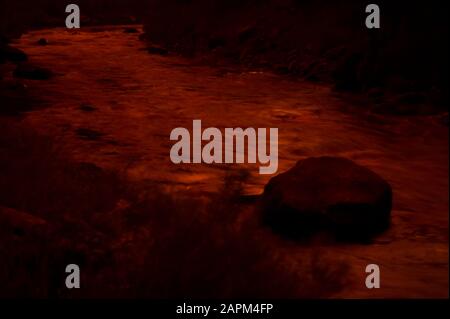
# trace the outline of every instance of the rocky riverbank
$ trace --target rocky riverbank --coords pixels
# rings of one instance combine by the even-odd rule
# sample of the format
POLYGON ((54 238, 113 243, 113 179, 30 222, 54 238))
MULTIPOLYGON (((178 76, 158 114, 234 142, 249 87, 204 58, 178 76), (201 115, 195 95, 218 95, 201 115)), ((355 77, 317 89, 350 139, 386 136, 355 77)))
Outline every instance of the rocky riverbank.
POLYGON ((378 30, 369 30, 364 27, 366 2, 356 0, 341 2, 331 1, 312 2, 308 1, 214 1, 194 0, 190 1, 152 1, 146 22, 146 40, 163 46, 166 50, 197 58, 208 64, 220 64, 230 61, 256 69, 271 69, 280 73, 303 78, 311 81, 332 83, 338 91, 349 91, 364 96, 368 108, 380 113, 408 115, 448 112, 448 47, 446 39, 448 35, 448 26, 441 1, 433 1, 426 4, 416 1, 382 1, 377 3, 381 7, 382 27, 378 30))

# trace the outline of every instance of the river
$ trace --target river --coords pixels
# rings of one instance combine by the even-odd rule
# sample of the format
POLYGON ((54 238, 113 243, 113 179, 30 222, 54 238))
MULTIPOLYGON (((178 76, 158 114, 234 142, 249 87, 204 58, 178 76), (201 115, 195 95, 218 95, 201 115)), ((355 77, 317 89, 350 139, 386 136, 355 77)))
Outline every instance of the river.
POLYGON ((302 158, 323 155, 344 156, 372 169, 389 181, 394 190, 394 205, 391 229, 370 245, 343 246, 334 248, 335 253, 350 261, 355 269, 363 269, 355 278, 364 277, 363 265, 372 262, 383 265, 383 289, 371 292, 357 283, 339 296, 366 297, 399 297, 448 296, 448 162, 448 128, 431 116, 401 117, 375 115, 365 111, 366 106, 348 102, 326 85, 295 80, 268 72, 249 70, 236 67, 208 67, 175 55, 162 56, 149 54, 137 34, 123 33, 124 26, 87 28, 72 32, 62 29, 37 30, 26 34, 14 45, 26 52, 33 63, 52 69, 57 76, 47 81, 29 81, 30 92, 40 98, 45 106, 26 114, 25 123, 43 134, 53 136, 56 143, 76 161, 91 162, 101 167, 119 171, 131 180, 148 180, 156 182, 170 189, 214 192, 222 185, 225 175, 244 171, 250 173, 244 181, 244 193, 259 194, 271 176, 258 174, 258 165, 231 164, 223 165, 190 164, 174 165, 168 156, 173 143, 169 139, 171 129, 178 127, 192 128, 192 120, 201 118, 203 127, 279 128, 279 172, 285 171, 302 158), (50 45, 42 46, 36 44, 40 38, 46 38, 50 45))

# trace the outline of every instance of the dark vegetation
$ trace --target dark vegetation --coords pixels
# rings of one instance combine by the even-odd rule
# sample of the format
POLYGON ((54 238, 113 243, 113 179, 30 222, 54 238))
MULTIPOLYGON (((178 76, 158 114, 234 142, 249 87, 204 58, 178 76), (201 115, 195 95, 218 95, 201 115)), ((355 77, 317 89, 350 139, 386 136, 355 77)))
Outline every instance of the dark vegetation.
POLYGON ((445 1, 376 1, 381 9, 381 29, 366 29, 364 22, 366 1, 354 0, 343 1, 275 0, 216 1, 198 0, 170 1, 154 0, 147 12, 148 16, 145 23, 148 41, 165 46, 169 50, 191 56, 197 56, 211 64, 223 63, 224 59, 255 68, 269 68, 279 72, 315 81, 333 83, 338 91, 363 92, 376 111, 397 114, 420 114, 446 111, 448 100, 448 23, 445 1))
MULTIPOLYGON (((68 3, 52 0, 16 1, 0 0, 0 35, 3 40, 15 38, 25 31, 31 28, 52 27, 64 27, 65 19, 66 15, 65 8, 68 3)), ((141 0, 80 0, 75 2, 80 6, 82 15, 82 25, 115 24, 126 24, 135 23, 139 21, 142 6, 145 1, 141 0)))

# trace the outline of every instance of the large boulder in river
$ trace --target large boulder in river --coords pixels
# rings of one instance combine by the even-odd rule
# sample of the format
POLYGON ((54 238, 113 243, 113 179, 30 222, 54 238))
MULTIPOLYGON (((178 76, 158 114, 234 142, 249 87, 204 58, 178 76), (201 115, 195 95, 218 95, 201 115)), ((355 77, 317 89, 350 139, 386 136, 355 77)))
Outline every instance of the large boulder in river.
POLYGON ((325 230, 334 233, 338 238, 353 239, 367 239, 371 236, 386 229, 389 225, 392 202, 392 189, 386 181, 374 172, 347 159, 336 157, 317 157, 299 161, 294 168, 271 179, 265 188, 263 196, 264 217, 266 221, 273 229, 286 236, 297 238, 305 238, 316 232, 325 230))

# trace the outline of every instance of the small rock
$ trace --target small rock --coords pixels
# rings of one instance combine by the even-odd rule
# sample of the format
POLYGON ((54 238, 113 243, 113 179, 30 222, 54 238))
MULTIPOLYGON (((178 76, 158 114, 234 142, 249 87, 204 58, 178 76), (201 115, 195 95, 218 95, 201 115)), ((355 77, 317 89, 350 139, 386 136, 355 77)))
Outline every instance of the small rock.
POLYGON ((366 239, 375 234, 384 230, 389 226, 392 201, 392 192, 391 187, 387 182, 374 172, 347 159, 336 157, 317 157, 299 161, 294 168, 271 179, 265 188, 263 196, 263 206, 265 220, 274 230, 289 237, 300 238, 305 238, 319 231, 329 231, 339 238, 352 239, 366 239))
POLYGON ((147 47, 147 51, 151 54, 163 55, 162 56, 168 55, 168 50, 164 48, 160 47, 152 46, 148 48, 147 47))
POLYGON ((139 33, 139 30, 138 29, 133 27, 128 27, 130 28, 125 28, 124 31, 124 33, 132 34, 139 33))
POLYGON ((3 60, 17 63, 18 62, 22 62, 27 61, 28 57, 27 56, 22 50, 12 47, 8 45, 0 45, 0 60, 3 60))
POLYGON ((37 43, 39 45, 44 46, 48 45, 48 40, 44 38, 42 38, 38 40, 37 43))
POLYGON ((79 110, 86 112, 93 112, 97 110, 97 108, 89 104, 82 104, 79 108, 79 110))
POLYGON ((100 139, 104 134, 100 132, 87 128, 78 128, 76 131, 76 133, 81 139, 94 141, 100 139))

